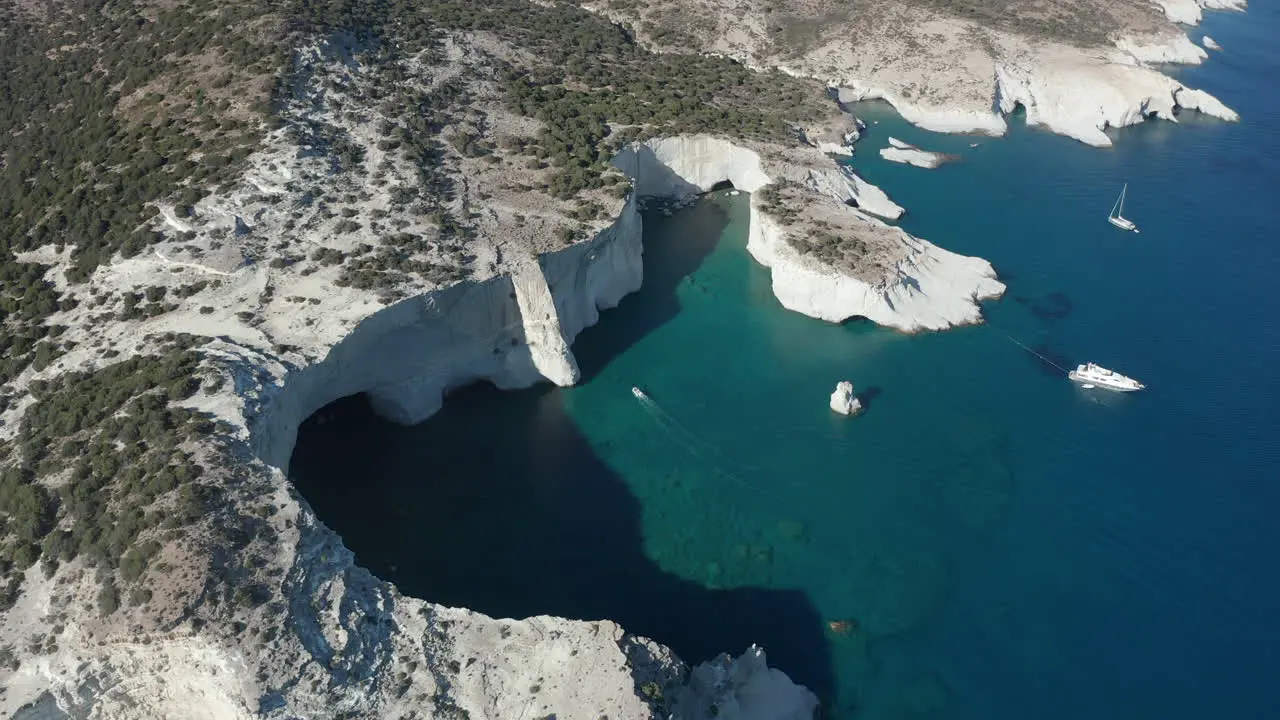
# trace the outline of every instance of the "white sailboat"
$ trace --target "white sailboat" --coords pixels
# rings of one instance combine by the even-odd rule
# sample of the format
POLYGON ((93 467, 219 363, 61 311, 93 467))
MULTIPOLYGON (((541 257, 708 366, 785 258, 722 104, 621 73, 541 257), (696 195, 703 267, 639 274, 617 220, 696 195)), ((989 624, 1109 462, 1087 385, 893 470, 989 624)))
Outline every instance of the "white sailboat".
POLYGON ((1108 221, 1115 226, 1128 231, 1139 232, 1136 224, 1122 216, 1123 204, 1127 190, 1127 184, 1126 182, 1116 203, 1108 217, 1108 221))

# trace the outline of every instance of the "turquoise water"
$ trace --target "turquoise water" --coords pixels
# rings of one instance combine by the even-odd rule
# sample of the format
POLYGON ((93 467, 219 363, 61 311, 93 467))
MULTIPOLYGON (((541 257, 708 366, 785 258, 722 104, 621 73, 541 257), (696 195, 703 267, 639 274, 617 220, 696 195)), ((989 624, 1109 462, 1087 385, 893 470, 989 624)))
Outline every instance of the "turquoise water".
POLYGON ((1187 84, 1204 87, 1241 112, 1245 122, 1231 125, 1184 114, 1181 124, 1153 123, 1117 132, 1114 150, 1096 150, 1018 125, 1002 140, 931 135, 909 127, 884 108, 859 109, 872 124, 854 165, 910 210, 902 226, 949 249, 991 259, 1010 288, 1004 300, 985 305, 988 325, 910 337, 857 322, 835 327, 782 310, 769 291, 769 275, 745 254, 746 197, 715 196, 671 218, 646 217, 646 287, 581 335, 573 347, 588 378, 579 387, 503 393, 481 385, 452 395, 442 413, 414 429, 382 424, 355 398, 335 408, 336 422, 304 426, 292 467, 302 493, 367 566, 413 595, 505 616, 608 617, 671 646, 690 662, 759 641, 775 664, 820 693, 834 718, 1272 718, 1280 696, 1280 586, 1271 557, 1280 549, 1280 381, 1271 370, 1280 355, 1273 286, 1280 264, 1271 199, 1280 185, 1280 99, 1272 88, 1280 63, 1268 45, 1280 22, 1275 8, 1255 6, 1247 16, 1209 15, 1203 28, 1227 49, 1202 67, 1178 71, 1187 84), (1062 365, 1092 360, 1137 376, 1150 390, 1129 396, 1085 391, 1007 339, 1010 335, 1062 365), (932 172, 882 162, 875 153, 889 135, 965 156, 962 162, 932 172), (851 379, 869 407, 860 419, 838 419, 825 407, 832 388, 851 379), (1123 181, 1131 185, 1125 213, 1142 227, 1141 235, 1120 233, 1104 219, 1123 181), (848 635, 829 631, 833 619, 856 624, 848 635), (636 401, 630 386, 643 386, 652 402, 636 401))

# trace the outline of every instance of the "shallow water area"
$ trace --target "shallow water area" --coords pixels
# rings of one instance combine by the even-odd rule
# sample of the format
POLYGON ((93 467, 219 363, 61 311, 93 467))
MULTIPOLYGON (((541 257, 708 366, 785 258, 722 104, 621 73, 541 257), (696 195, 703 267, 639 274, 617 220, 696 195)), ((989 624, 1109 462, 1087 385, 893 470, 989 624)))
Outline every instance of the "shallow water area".
POLYGON ((412 595, 501 616, 557 615, 611 619, 669 645, 691 663, 759 641, 773 663, 820 693, 836 718, 1268 718, 1274 713, 1280 629, 1272 614, 1280 593, 1269 559, 1278 546, 1280 381, 1269 369, 1280 348, 1270 288, 1280 264, 1268 194, 1279 185, 1279 98, 1267 89, 1280 68, 1267 53, 1266 28, 1280 28, 1274 8, 1256 7, 1246 16, 1209 14, 1203 28, 1228 50, 1179 76, 1218 95, 1245 117, 1238 125, 1185 116, 1115 132, 1117 147, 1101 151, 1015 123, 1002 139, 927 134, 872 105, 857 111, 871 122, 852 164, 909 210, 901 226, 948 249, 991 259, 1009 288, 1005 299, 984 306, 988 324, 913 337, 854 321, 838 327, 784 311, 771 295, 769 274, 745 253, 748 196, 717 193, 672 216, 645 216, 645 286, 576 339, 582 385, 504 393, 480 385, 452 395, 440 414, 412 429, 381 422, 356 398, 332 407, 302 430, 291 470, 304 496, 366 566, 412 595), (1090 360, 1135 377, 1150 388, 1134 395, 1083 390, 1011 338, 1065 367, 1090 360), (963 158, 933 171, 897 165, 877 157, 888 135, 963 158), (868 410, 858 418, 837 417, 826 406, 836 381, 851 380, 868 410), (1143 233, 1123 234, 1104 220, 1123 182, 1131 185, 1126 211, 1143 233), (847 633, 832 632, 831 621, 849 621, 847 633))

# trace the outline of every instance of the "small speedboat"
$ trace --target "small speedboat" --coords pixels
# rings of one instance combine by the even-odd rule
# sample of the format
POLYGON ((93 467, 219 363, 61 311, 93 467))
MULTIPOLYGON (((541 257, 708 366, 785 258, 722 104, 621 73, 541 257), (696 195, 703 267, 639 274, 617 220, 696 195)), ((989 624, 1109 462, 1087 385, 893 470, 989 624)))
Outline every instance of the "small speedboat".
POLYGON ((634 396, 639 399, 645 399, 647 396, 640 388, 633 386, 631 390, 634 396))
POLYGON ((1145 385, 1138 381, 1092 363, 1086 363, 1079 366, 1068 374, 1069 379, 1080 384, 1086 388, 1099 387, 1122 392, 1130 392, 1144 389, 1145 385))

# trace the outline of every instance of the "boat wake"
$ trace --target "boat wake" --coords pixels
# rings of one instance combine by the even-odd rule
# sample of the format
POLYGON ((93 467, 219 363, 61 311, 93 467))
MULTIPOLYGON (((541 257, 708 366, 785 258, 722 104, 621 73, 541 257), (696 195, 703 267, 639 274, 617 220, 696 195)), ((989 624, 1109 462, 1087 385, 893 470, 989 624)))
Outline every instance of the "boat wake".
MULTIPOLYGON (((699 436, 660 406, 646 393, 638 387, 632 387, 632 393, 655 422, 679 445, 692 455, 705 461, 715 474, 725 477, 751 490, 776 498, 782 498, 777 492, 743 478, 741 472, 757 472, 759 468, 741 463, 731 458, 729 454, 699 436), (727 468, 736 468, 738 472, 727 468)), ((789 485, 800 485, 792 480, 789 485)))

